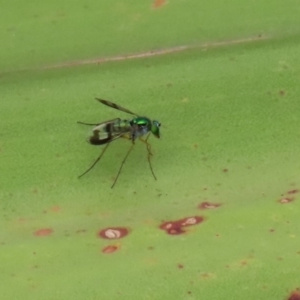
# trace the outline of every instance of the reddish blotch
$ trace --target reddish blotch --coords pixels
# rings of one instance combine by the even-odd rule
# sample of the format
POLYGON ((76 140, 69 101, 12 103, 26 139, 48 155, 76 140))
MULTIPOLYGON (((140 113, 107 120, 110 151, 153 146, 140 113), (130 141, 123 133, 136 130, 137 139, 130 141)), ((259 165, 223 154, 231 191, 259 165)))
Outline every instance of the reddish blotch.
POLYGON ((299 190, 298 189, 294 189, 289 191, 288 190, 287 194, 294 194, 299 192, 299 190))
POLYGON ((219 203, 205 202, 203 202, 199 204, 198 208, 201 209, 214 209, 221 206, 223 204, 219 203))
POLYGON ((154 0, 153 6, 154 8, 158 8, 166 4, 166 0, 154 0))
POLYGON ((102 253, 104 253, 109 254, 114 252, 118 250, 120 247, 116 245, 109 245, 107 246, 102 249, 102 253))
POLYGON ((295 198, 286 197, 281 199, 278 201, 282 204, 284 204, 292 202, 294 199, 295 198))
POLYGON ((34 235, 39 236, 47 236, 53 233, 53 229, 49 228, 42 228, 44 229, 40 229, 34 232, 34 235))
POLYGON ((129 231, 127 228, 121 227, 112 227, 110 228, 106 228, 99 231, 98 235, 103 238, 106 239, 119 239, 125 237, 127 234, 128 236, 129 231))
POLYGON ((58 212, 62 209, 58 206, 54 206, 49 209, 53 212, 58 212))
POLYGON ((167 234, 173 235, 177 235, 185 233, 184 227, 186 227, 198 224, 202 222, 203 222, 204 218, 201 216, 196 216, 192 217, 189 217, 181 219, 175 221, 171 221, 165 222, 160 225, 160 229, 165 230, 167 234))
POLYGON ((291 293, 288 299, 289 300, 300 300, 300 291, 298 287, 296 290, 291 293))

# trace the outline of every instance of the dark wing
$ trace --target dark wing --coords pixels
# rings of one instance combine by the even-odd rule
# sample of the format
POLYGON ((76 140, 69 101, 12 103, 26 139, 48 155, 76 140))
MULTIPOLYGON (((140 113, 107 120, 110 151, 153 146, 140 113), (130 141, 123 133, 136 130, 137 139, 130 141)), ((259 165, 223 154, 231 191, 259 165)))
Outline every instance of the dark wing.
POLYGON ((117 133, 108 134, 106 137, 100 137, 100 134, 95 132, 94 131, 94 135, 93 135, 89 138, 89 142, 93 145, 103 145, 111 142, 119 138, 122 138, 131 139, 130 134, 129 132, 117 133))
POLYGON ((131 128, 127 126, 122 125, 121 123, 121 119, 117 118, 112 120, 101 123, 95 127, 93 129, 93 134, 90 138, 89 140, 91 144, 96 145, 102 145, 108 143, 121 137, 129 138, 130 140, 131 132, 131 128))
POLYGON ((100 99, 98 98, 94 98, 97 100, 101 102, 101 103, 118 110, 120 110, 127 113, 131 114, 135 116, 139 116, 138 115, 134 113, 129 110, 118 105, 107 100, 100 99))
POLYGON ((115 119, 109 120, 99 123, 84 123, 86 122, 77 121, 77 123, 85 125, 93 126, 97 126, 105 124, 114 122, 121 119, 117 118, 115 119))

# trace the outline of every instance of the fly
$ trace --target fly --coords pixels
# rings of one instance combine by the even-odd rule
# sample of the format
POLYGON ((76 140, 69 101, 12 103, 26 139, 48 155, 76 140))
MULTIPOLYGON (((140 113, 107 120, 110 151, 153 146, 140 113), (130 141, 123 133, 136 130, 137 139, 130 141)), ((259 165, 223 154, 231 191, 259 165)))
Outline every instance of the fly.
POLYGON ((152 132, 155 137, 160 138, 160 127, 161 125, 158 121, 149 119, 148 117, 140 116, 127 109, 120 106, 107 100, 96 98, 94 98, 103 104, 115 109, 122 111, 135 116, 132 120, 128 120, 117 118, 99 123, 96 124, 92 123, 86 123, 78 121, 78 123, 86 125, 95 126, 92 130, 92 134, 89 139, 89 142, 93 145, 105 145, 105 146, 99 156, 95 161, 84 173, 79 176, 79 178, 89 172, 100 160, 107 149, 111 142, 121 138, 131 140, 132 144, 125 156, 120 166, 116 177, 111 187, 112 189, 117 181, 125 162, 133 148, 136 139, 138 139, 146 145, 148 156, 147 157, 150 169, 155 180, 156 178, 151 163, 151 146, 148 140, 152 132))

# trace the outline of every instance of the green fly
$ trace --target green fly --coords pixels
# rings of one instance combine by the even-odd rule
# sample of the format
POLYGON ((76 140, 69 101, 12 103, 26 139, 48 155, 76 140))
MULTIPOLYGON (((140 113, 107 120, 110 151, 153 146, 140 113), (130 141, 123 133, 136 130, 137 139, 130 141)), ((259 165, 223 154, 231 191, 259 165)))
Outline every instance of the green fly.
POLYGON ((93 145, 105 145, 105 146, 99 156, 95 161, 84 173, 79 176, 79 178, 89 172, 100 160, 107 149, 111 142, 120 138, 124 138, 132 141, 132 144, 124 158, 119 169, 116 177, 111 188, 113 188, 117 181, 125 162, 133 148, 133 147, 137 138, 146 145, 148 154, 148 161, 150 169, 155 180, 156 178, 151 163, 151 146, 148 141, 151 133, 156 137, 160 139, 160 128, 161 124, 157 121, 138 115, 129 110, 109 101, 97 98, 94 98, 103 104, 115 109, 122 111, 135 116, 133 119, 129 120, 117 118, 99 123, 86 123, 78 121, 78 123, 86 125, 95 126, 92 130, 92 134, 88 141, 93 145))

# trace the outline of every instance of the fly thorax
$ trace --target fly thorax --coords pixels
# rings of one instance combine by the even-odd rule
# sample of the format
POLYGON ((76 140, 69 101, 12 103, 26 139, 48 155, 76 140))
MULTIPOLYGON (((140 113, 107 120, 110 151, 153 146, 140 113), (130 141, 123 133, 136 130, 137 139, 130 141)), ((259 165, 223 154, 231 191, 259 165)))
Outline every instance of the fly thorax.
POLYGON ((151 129, 151 120, 145 117, 138 117, 136 118, 131 120, 130 123, 132 127, 132 131, 133 139, 140 137, 148 133, 151 129))

